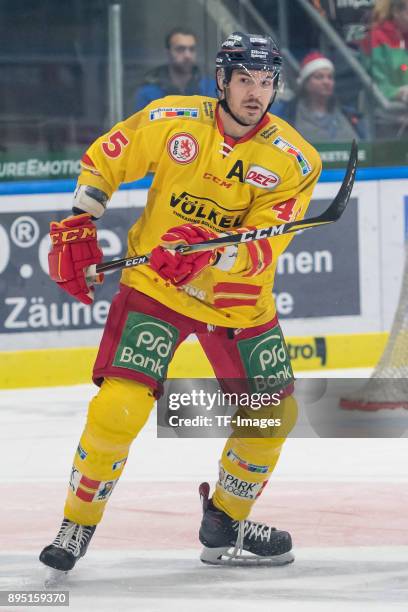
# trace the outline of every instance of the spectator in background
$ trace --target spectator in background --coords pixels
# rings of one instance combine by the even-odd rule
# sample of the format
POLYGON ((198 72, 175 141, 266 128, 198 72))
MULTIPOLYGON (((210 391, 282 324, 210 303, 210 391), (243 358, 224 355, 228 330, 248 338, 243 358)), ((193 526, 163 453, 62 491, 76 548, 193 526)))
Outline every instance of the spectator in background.
POLYGON ((335 84, 333 63, 326 57, 319 52, 311 52, 303 60, 298 79, 298 96, 281 107, 280 115, 297 129, 303 137, 312 142, 343 142, 366 137, 366 130, 363 122, 352 109, 339 106, 334 96, 334 90, 335 84))
POLYGON ((342 38, 347 45, 354 47, 366 35, 370 19, 372 9, 376 0, 360 0, 357 2, 346 2, 343 0, 310 0, 311 3, 321 16, 327 19, 332 26, 342 38))
POLYGON ((168 63, 157 67, 149 71, 145 74, 143 83, 136 93, 135 111, 140 110, 153 100, 169 95, 201 95, 215 97, 215 83, 213 79, 201 76, 200 71, 196 64, 197 53, 196 49, 197 43, 196 35, 189 28, 179 27, 170 31, 167 35, 165 41, 168 59, 168 63))
POLYGON ((373 25, 370 32, 361 44, 364 62, 369 72, 380 89, 389 100, 400 101, 408 104, 408 0, 377 0, 373 13, 373 25))
MULTIPOLYGON (((371 15, 375 0, 309 0, 322 17, 326 20, 349 48, 349 55, 359 61, 360 47, 361 40, 367 35, 371 19, 371 15)), ((334 45, 329 47, 325 45, 325 52, 329 54, 335 67, 336 77, 336 95, 341 104, 355 108, 359 106, 362 87, 361 81, 352 68, 345 60, 339 49, 334 45)))

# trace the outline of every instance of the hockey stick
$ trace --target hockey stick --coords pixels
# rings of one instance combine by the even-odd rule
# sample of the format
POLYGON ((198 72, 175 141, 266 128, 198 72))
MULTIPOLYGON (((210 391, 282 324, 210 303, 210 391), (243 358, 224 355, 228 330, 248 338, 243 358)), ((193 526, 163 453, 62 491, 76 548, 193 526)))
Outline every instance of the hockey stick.
MULTIPOLYGON (((237 244, 269 238, 308 229, 335 222, 341 217, 349 201, 355 178, 358 155, 357 143, 353 139, 345 176, 341 186, 335 198, 326 210, 318 216, 264 228, 252 230, 239 234, 228 235, 204 242, 191 245, 178 245, 174 250, 183 254, 213 249, 233 244, 237 244)), ((137 266, 148 263, 150 258, 150 254, 146 254, 102 263, 88 268, 87 276, 92 277, 97 273, 137 266)))

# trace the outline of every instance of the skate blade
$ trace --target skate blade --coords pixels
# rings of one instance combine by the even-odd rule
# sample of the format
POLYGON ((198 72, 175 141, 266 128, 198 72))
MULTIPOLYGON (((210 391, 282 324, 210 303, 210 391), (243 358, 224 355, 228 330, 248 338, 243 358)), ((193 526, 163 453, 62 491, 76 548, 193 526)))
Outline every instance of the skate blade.
POLYGON ((279 566, 291 563, 295 560, 294 554, 290 551, 279 555, 265 557, 249 554, 233 556, 227 552, 232 549, 229 547, 212 548, 204 547, 200 556, 200 560, 204 563, 213 565, 236 566, 279 566))
POLYGON ((59 586, 65 583, 68 573, 67 571, 60 570, 49 567, 46 570, 44 582, 44 586, 47 588, 51 588, 59 586))

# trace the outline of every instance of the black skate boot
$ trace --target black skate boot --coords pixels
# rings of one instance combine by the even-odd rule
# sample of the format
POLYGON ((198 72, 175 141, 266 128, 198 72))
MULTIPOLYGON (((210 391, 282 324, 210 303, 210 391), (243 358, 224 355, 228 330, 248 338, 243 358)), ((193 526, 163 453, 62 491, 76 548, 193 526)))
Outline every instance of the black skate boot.
POLYGON ((290 533, 283 531, 279 531, 264 524, 246 520, 236 521, 214 506, 208 496, 210 488, 208 483, 203 483, 198 487, 203 507, 203 517, 199 533, 199 538, 204 547, 200 557, 202 562, 212 564, 226 564, 230 565, 243 564, 284 565, 294 561, 294 556, 291 551, 292 543, 290 533))
POLYGON ((85 555, 87 548, 97 526, 83 526, 64 518, 59 531, 53 543, 45 547, 40 554, 39 558, 42 563, 56 571, 51 571, 47 577, 46 582, 50 582, 58 581, 58 578, 73 568, 79 558, 85 555))

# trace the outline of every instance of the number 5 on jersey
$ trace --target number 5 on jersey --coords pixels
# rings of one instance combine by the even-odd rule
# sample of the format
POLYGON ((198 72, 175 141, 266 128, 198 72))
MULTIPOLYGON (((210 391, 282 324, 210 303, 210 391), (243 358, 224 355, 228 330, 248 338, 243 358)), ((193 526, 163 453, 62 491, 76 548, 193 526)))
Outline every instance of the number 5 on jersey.
POLYGON ((121 130, 118 130, 109 135, 108 140, 102 142, 102 148, 106 156, 110 158, 115 158, 119 157, 122 153, 123 149, 129 144, 129 141, 121 130))

